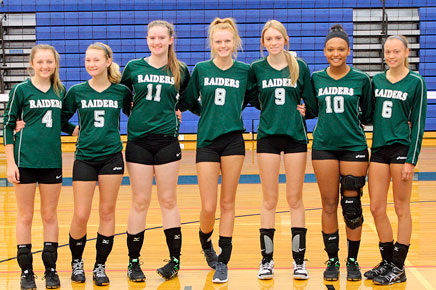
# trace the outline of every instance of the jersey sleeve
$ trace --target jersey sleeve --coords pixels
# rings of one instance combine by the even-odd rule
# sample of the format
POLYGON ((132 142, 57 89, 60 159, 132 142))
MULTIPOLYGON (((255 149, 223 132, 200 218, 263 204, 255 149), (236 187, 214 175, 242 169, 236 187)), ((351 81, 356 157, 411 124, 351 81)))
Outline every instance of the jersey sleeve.
POLYGON ((364 83, 362 89, 362 96, 359 101, 359 105, 361 110, 361 115, 362 123, 368 125, 368 124, 372 124, 375 105, 374 100, 372 94, 372 84, 368 76, 364 81, 364 83))
POLYGON ((4 132, 3 137, 4 145, 14 144, 14 130, 16 126, 16 121, 20 119, 20 117, 22 110, 22 92, 18 85, 16 85, 9 95, 9 100, 5 111, 4 112, 4 132))
POLYGON ((419 81, 415 91, 415 95, 413 101, 413 105, 410 117, 410 121, 412 125, 410 139, 410 144, 406 162, 411 164, 416 165, 421 148, 425 125, 426 114, 427 108, 427 91, 425 82, 422 77, 418 77, 419 81))
POLYGON ((75 98, 74 87, 68 91, 64 98, 62 107, 61 120, 61 129, 62 131, 71 135, 73 132, 75 128, 75 126, 71 123, 69 121, 76 111, 77 110, 77 106, 75 102, 75 98))
POLYGON ((315 93, 310 77, 310 71, 306 63, 303 62, 303 64, 300 68, 301 79, 300 86, 300 93, 304 101, 306 108, 306 114, 305 119, 309 119, 313 118, 318 115, 317 101, 316 100, 315 93))
POLYGON ((198 71, 197 67, 195 67, 187 85, 185 89, 180 93, 178 103, 178 107, 181 111, 185 111, 189 109, 192 112, 197 115, 200 115, 201 111, 201 105, 198 100, 199 96, 199 88, 198 84, 199 80, 198 75, 198 71))
POLYGON ((131 78, 130 68, 129 63, 127 63, 123 71, 122 76, 120 83, 126 86, 132 91, 133 91, 133 82, 131 78))
POLYGON ((244 99, 244 107, 249 103, 254 107, 255 107, 260 110, 259 93, 257 86, 257 82, 255 73, 254 69, 251 64, 248 72, 248 76, 246 93, 244 99))
POLYGON ((133 95, 131 91, 128 87, 125 87, 123 98, 122 110, 123 112, 126 116, 130 116, 131 110, 132 109, 133 95))

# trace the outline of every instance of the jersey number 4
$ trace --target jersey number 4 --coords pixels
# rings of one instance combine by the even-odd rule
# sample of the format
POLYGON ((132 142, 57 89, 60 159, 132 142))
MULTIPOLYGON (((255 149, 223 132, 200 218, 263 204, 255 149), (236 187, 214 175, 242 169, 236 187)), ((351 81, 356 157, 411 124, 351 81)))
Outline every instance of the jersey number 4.
POLYGON ((51 128, 53 124, 52 114, 52 110, 47 110, 47 111, 44 115, 42 119, 42 123, 46 125, 46 127, 51 128))

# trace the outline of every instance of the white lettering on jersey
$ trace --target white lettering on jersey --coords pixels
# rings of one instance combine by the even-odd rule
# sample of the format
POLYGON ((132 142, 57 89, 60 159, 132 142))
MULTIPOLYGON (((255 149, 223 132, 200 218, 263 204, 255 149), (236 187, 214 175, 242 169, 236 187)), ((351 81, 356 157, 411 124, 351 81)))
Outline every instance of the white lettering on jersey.
POLYGON ((291 79, 287 78, 274 78, 276 79, 263 80, 262 83, 262 88, 279 87, 291 87, 295 88, 297 87, 297 83, 293 84, 291 83, 291 79))
POLYGON ((406 92, 396 90, 382 89, 376 89, 375 92, 375 96, 378 97, 389 98, 394 99, 398 99, 403 101, 407 100, 408 93, 406 92))
POLYGON ((40 100, 29 100, 30 109, 39 108, 62 108, 62 103, 60 100, 52 99, 44 99, 40 100))
POLYGON ((320 88, 318 91, 318 96, 320 96, 327 95, 325 96, 339 95, 344 96, 342 95, 347 95, 351 96, 354 95, 354 88, 342 87, 326 87, 324 88, 320 88))
POLYGON ((167 76, 163 75, 151 75, 148 74, 144 75, 138 75, 137 78, 138 83, 143 83, 145 82, 150 83, 154 83, 169 84, 174 85, 174 77, 167 76))
POLYGON ((221 86, 230 87, 239 88, 239 84, 240 82, 241 81, 232 79, 226 78, 216 77, 208 78, 210 77, 205 77, 204 80, 204 86, 221 86))
POLYGON ((98 100, 81 100, 82 109, 83 108, 113 108, 118 109, 118 101, 110 100, 100 100, 96 99, 98 100))

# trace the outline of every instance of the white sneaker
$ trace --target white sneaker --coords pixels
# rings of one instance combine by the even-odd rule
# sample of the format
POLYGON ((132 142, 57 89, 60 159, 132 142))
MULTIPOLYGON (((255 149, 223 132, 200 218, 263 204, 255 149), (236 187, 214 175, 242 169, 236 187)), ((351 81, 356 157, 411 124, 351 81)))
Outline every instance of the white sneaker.
POLYGON ((263 263, 261 262, 259 271, 258 272, 258 276, 257 274, 258 279, 265 280, 271 279, 273 278, 274 268, 274 262, 272 259, 271 261, 263 263))
POLYGON ((294 273, 294 279, 301 280, 306 280, 310 277, 309 276, 308 272, 306 268, 306 263, 304 260, 302 264, 296 264, 295 260, 293 263, 294 273))

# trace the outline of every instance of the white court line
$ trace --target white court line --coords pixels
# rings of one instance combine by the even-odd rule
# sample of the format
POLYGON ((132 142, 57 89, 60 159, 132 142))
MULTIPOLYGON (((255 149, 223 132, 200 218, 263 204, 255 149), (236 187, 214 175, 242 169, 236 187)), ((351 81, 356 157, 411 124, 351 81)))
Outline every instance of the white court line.
MULTIPOLYGON (((427 290, 436 290, 427 280, 420 272, 417 268, 407 268, 418 280, 425 288, 427 290)), ((375 226, 374 223, 370 223, 366 222, 366 223, 377 235, 377 231, 375 226)), ((405 261, 405 265, 408 266, 413 267, 413 265, 407 258, 405 261)))

